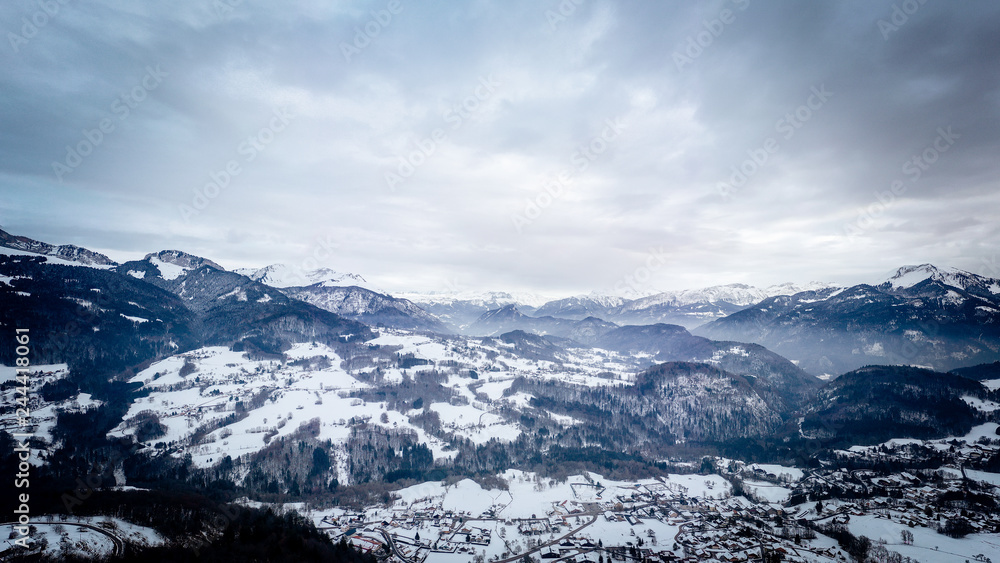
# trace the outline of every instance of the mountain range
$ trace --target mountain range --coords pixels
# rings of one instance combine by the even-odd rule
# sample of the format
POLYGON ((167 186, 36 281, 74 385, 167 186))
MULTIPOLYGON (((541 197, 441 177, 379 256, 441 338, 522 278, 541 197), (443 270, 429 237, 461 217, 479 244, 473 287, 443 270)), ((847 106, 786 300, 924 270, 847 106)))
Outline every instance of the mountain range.
MULTIPOLYGON (((926 265, 902 268, 883 282, 845 287, 816 284, 757 289, 737 285, 649 296, 633 301, 597 295, 590 300, 556 301, 499 293, 443 297, 407 299, 378 291, 359 276, 326 270, 301 274, 285 265, 230 272, 215 261, 176 250, 159 251, 120 264, 82 248, 47 244, 1 233, 0 248, 0 326, 30 328, 33 374, 27 392, 35 422, 31 444, 40 460, 37 491, 55 500, 97 465, 109 466, 115 485, 154 492, 191 486, 276 502, 388 503, 397 484, 494 475, 544 465, 550 453, 604 463, 602 470, 655 469, 666 461, 728 451, 774 462, 805 458, 824 448, 880 443, 891 438, 945 438, 1000 421, 1000 358, 997 353, 998 281, 970 273, 926 265), (658 311, 702 305, 739 308, 694 329, 656 321, 658 311), (625 311, 649 311, 643 322, 628 324, 619 316, 625 311)), ((14 405, 18 391, 2 373, 4 405, 14 405)), ((16 347, 0 347, 0 365, 15 365, 16 347)), ((15 408, 0 409, 0 425, 14 427, 15 408)))
POLYGON ((830 288, 768 298, 752 306, 697 328, 694 332, 710 338, 736 340, 759 343, 798 362, 806 370, 815 374, 838 374, 872 364, 906 364, 946 371, 965 366, 996 361, 1000 355, 1000 281, 953 269, 944 269, 925 264, 901 267, 890 279, 876 285, 861 284, 839 289, 830 288))
MULTIPOLYGON (((200 276, 210 278, 226 291, 203 299, 250 299, 244 286, 258 299, 307 303, 338 316, 370 325, 469 336, 495 336, 513 331, 565 338, 587 345, 599 345, 602 336, 621 326, 678 325, 695 334, 715 340, 758 344, 783 355, 810 374, 829 377, 871 364, 907 364, 945 371, 1000 360, 1000 280, 955 269, 930 265, 904 266, 882 281, 845 287, 819 282, 800 285, 790 283, 758 288, 744 284, 719 285, 702 289, 664 292, 633 299, 599 293, 552 300, 533 294, 499 292, 411 293, 394 296, 379 290, 359 275, 325 269, 305 270, 280 264, 229 272, 212 260, 177 251, 163 251, 120 265, 101 254, 71 245, 57 246, 0 231, 0 244, 8 254, 41 255, 54 264, 110 268, 183 296, 200 276), (186 282, 190 273, 204 267, 208 269, 186 282)), ((208 308, 209 301, 193 304, 208 308)))

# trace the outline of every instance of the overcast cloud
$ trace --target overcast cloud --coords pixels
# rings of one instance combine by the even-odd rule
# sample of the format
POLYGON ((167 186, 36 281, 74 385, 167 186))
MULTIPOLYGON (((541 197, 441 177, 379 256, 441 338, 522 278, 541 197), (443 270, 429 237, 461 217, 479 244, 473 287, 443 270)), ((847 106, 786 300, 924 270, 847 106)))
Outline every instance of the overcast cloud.
POLYGON ((170 247, 206 256, 230 268, 319 258, 317 265, 361 274, 386 290, 525 289, 555 295, 609 289, 659 253, 664 263, 647 283, 650 288, 676 289, 717 284, 868 280, 903 264, 932 262, 991 275, 1000 236, 1000 70, 1000 4, 983 2, 905 1, 802 2, 750 0, 691 3, 577 1, 369 2, 215 0, 160 2, 42 0, 5 2, 0 8, 0 194, 0 224, 5 230, 45 241, 83 245, 123 260, 170 247))

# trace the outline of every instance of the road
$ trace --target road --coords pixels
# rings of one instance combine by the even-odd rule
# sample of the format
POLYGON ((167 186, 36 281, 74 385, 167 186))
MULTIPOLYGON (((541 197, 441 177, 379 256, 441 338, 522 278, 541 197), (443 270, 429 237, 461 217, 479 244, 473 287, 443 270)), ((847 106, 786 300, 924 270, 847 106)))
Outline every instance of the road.
POLYGON ((379 531, 389 546, 393 554, 397 557, 404 563, 413 563, 401 554, 395 544, 390 534, 384 530, 380 529, 379 531))
POLYGON ((526 556, 539 551, 547 547, 551 547, 552 545, 556 545, 562 541, 574 535, 586 527, 591 525, 597 521, 598 515, 593 513, 591 516, 591 520, 576 528, 570 531, 564 535, 549 542, 538 546, 530 550, 508 558, 500 560, 495 563, 509 563, 520 559, 526 556))
MULTIPOLYGON (((113 557, 121 556, 124 552, 124 541, 107 530, 100 527, 85 523, 65 521, 58 521, 42 520, 40 521, 31 521, 32 525, 43 524, 82 527, 95 531, 108 537, 112 541, 114 546, 112 556, 113 557)), ((21 524, 15 522, 8 522, 4 523, 0 523, 0 526, 17 526, 21 524)))

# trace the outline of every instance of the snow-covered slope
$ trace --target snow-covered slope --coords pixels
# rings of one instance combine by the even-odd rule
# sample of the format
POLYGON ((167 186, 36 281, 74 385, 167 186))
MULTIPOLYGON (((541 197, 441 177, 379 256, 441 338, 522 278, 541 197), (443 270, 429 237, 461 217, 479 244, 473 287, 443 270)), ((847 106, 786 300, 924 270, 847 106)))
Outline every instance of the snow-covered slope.
POLYGON ((587 352, 565 357, 569 370, 560 363, 522 358, 511 345, 499 341, 428 336, 386 329, 379 337, 368 342, 372 363, 349 369, 335 350, 321 344, 296 344, 283 354, 285 360, 255 359, 223 347, 205 347, 157 361, 130 380, 142 384, 149 397, 137 399, 112 435, 133 435, 150 448, 161 442, 168 445, 172 454, 179 457, 190 453, 198 466, 212 465, 226 456, 250 456, 264 449, 273 439, 294 433, 304 423, 318 419, 319 438, 332 440, 342 456, 353 427, 362 422, 390 429, 411 429, 433 451, 435 459, 454 456, 443 437, 431 434, 410 420, 420 409, 392 410, 375 390, 378 385, 400 383, 424 371, 442 375, 450 396, 421 395, 426 408, 439 414, 442 430, 482 444, 494 438, 508 443, 522 433, 521 425, 496 414, 503 407, 517 407, 523 398, 503 395, 518 376, 595 386, 621 384, 623 380, 606 378, 611 369, 625 379, 635 367, 616 354, 587 352), (379 378, 372 382, 370 366, 378 366, 379 378), (369 389, 383 400, 373 402, 364 392, 369 389), (158 432, 143 434, 145 428, 160 428, 158 432), (470 370, 483 374, 470 379, 470 370))

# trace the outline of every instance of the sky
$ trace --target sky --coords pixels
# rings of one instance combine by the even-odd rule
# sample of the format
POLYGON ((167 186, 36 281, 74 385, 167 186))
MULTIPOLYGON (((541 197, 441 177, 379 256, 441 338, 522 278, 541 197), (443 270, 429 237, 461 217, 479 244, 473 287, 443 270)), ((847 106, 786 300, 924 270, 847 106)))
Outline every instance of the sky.
POLYGON ((121 261, 173 248, 210 258, 228 268, 284 264, 357 273, 390 292, 517 289, 556 296, 631 287, 647 292, 731 283, 855 282, 884 276, 903 264, 932 263, 999 277, 1000 225, 1000 3, 930 0, 817 2, 741 0, 689 3, 560 0, 444 2, 199 0, 174 2, 18 0, 0 4, 0 229, 47 242, 85 246, 121 261))

